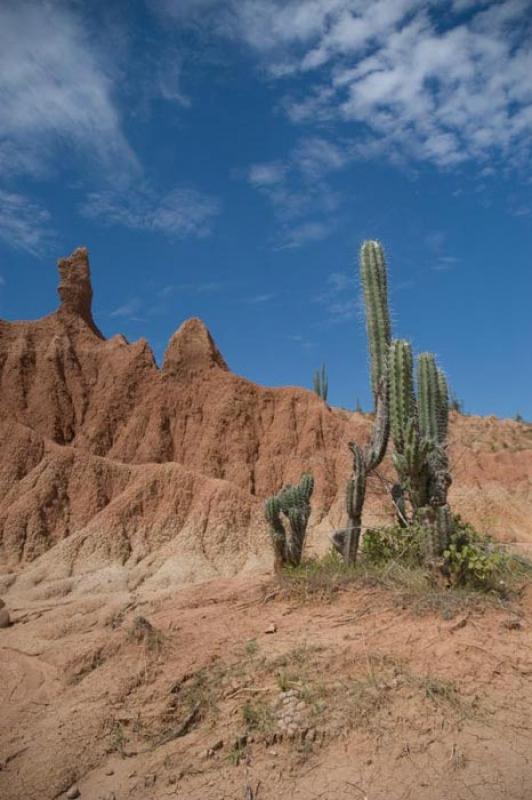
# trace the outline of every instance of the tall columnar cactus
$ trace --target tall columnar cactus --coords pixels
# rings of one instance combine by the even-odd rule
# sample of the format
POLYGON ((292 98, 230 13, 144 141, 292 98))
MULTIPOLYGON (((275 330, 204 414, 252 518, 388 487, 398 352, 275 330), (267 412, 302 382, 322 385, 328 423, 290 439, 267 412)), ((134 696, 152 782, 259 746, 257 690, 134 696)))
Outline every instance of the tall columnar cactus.
POLYGON ((347 485, 346 494, 346 506, 348 521, 346 531, 338 531, 333 537, 333 544, 342 555, 346 563, 351 564, 355 563, 360 539, 363 505, 365 500, 367 476, 380 464, 385 454, 389 435, 388 380, 388 354, 391 338, 391 324, 388 303, 386 259, 381 244, 375 241, 365 241, 360 252, 360 275, 363 292, 371 367, 371 384, 375 409, 375 418, 371 436, 363 451, 356 442, 350 442, 349 447, 353 456, 353 474, 347 485))
POLYGON ((375 241, 367 241, 362 244, 360 255, 360 276, 363 290, 369 348, 371 363, 371 383, 374 399, 376 406, 382 380, 387 375, 387 366, 388 352, 391 339, 391 324, 388 303, 387 269, 384 251, 381 244, 375 241))
POLYGON ((321 369, 314 372, 313 379, 313 387, 316 394, 325 402, 327 402, 328 394, 328 379, 326 369, 323 363, 321 369))
POLYGON ((304 473, 301 477, 298 485, 294 487, 289 485, 285 487, 277 494, 267 499, 265 505, 265 515, 270 527, 270 534, 274 551, 275 563, 275 571, 280 572, 286 565, 297 566, 301 561, 306 535, 307 526, 311 511, 310 501, 314 487, 314 480, 312 474, 304 473), (283 522, 281 515, 285 518, 283 522))

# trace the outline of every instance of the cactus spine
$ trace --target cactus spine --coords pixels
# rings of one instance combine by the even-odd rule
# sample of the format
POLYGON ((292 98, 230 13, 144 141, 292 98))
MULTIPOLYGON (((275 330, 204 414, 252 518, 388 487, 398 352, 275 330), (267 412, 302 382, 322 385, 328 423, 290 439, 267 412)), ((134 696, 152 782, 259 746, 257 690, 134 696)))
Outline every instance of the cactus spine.
POLYGON ((388 303, 386 262, 383 249, 380 243, 375 241, 365 241, 360 252, 360 275, 364 300, 371 367, 371 385, 374 401, 375 419, 370 439, 363 451, 356 442, 350 442, 349 447, 353 456, 353 472, 346 489, 346 506, 348 521, 346 530, 337 532, 332 539, 334 545, 348 564, 354 564, 356 560, 361 530, 362 514, 366 491, 367 475, 380 464, 386 451, 389 435, 388 382, 388 354, 391 337, 391 325, 388 303))
POLYGON ((274 552, 274 569, 278 573, 286 566, 297 566, 301 561, 306 535, 306 531, 311 511, 310 502, 314 487, 314 477, 308 473, 304 473, 301 477, 298 485, 294 487, 290 485, 286 486, 277 494, 267 499, 265 503, 265 515, 270 527, 270 535, 274 552), (285 517, 284 523, 281 514, 285 517))

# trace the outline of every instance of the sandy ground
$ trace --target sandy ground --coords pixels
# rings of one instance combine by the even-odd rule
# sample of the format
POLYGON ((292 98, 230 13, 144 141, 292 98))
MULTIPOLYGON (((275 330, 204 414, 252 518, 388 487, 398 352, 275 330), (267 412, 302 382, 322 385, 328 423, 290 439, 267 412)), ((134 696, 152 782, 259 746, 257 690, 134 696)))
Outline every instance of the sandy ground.
POLYGON ((441 609, 420 615, 395 595, 373 586, 342 591, 333 601, 300 602, 277 593, 269 577, 222 579, 166 593, 57 594, 58 588, 43 586, 39 595, 5 594, 14 624, 0 632, 0 797, 4 800, 44 800, 74 796, 77 787, 82 800, 154 800, 169 798, 193 800, 272 800, 276 798, 353 798, 357 800, 524 800, 532 797, 532 593, 526 593, 512 608, 480 605, 471 608, 441 609))

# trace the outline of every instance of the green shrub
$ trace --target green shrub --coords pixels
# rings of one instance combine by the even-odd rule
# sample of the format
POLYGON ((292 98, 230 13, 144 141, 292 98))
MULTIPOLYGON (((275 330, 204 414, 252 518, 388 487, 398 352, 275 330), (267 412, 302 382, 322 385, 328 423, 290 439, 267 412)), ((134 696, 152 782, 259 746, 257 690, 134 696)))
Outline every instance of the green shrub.
POLYGON ((409 566, 417 566, 422 564, 424 555, 424 541, 426 537, 426 530, 416 523, 404 528, 397 524, 391 526, 368 529, 363 536, 362 545, 362 554, 366 562, 373 565, 381 566, 389 562, 394 561, 409 566))
MULTIPOLYGON (((485 591, 495 591, 504 594, 507 588, 507 579, 515 569, 514 559, 502 551, 490 537, 480 534, 471 526, 456 515, 454 519, 454 530, 448 548, 444 551, 441 566, 442 575, 447 577, 451 585, 485 591)), ((366 563, 376 566, 382 566, 392 562, 411 568, 423 565, 427 537, 431 532, 417 523, 404 528, 398 525, 367 530, 363 538, 362 551, 366 563)))
POLYGON ((506 578, 511 569, 511 558, 498 547, 490 537, 480 534, 474 530, 472 526, 462 521, 459 517, 455 517, 455 531, 452 535, 449 546, 444 552, 444 570, 448 571, 453 584, 459 586, 469 586, 474 589, 504 591, 506 584, 506 578))

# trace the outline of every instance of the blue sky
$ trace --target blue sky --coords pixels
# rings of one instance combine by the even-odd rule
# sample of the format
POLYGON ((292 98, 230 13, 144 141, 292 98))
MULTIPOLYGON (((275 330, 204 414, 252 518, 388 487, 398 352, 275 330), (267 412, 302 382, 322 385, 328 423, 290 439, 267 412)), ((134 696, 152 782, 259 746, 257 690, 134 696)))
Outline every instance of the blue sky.
POLYGON ((477 2, 469 0, 135 0, 129 2, 2 0, 0 7, 0 314, 5 319, 36 318, 56 307, 55 260, 80 245, 89 246, 95 293, 95 317, 107 336, 121 331, 131 340, 147 337, 160 361, 170 335, 190 315, 204 318, 233 371, 266 385, 311 385, 313 369, 327 363, 331 403, 353 408, 357 397, 370 407, 366 347, 355 260, 363 238, 380 238, 387 248, 395 335, 411 339, 417 351, 434 350, 468 412, 532 418, 532 78, 532 0, 477 2))

